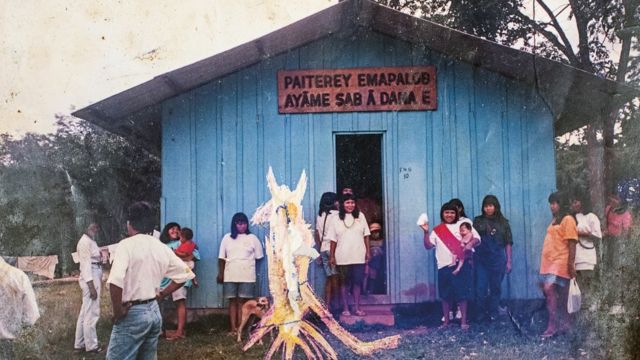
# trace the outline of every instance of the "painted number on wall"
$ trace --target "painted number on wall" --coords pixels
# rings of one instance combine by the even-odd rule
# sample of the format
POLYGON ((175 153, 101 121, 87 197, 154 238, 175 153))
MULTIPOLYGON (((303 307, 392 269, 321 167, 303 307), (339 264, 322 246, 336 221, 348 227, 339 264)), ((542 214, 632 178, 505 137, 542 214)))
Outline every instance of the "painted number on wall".
POLYGON ((399 171, 401 178, 406 179, 408 179, 412 170, 412 168, 410 167, 401 167, 400 166, 399 171))

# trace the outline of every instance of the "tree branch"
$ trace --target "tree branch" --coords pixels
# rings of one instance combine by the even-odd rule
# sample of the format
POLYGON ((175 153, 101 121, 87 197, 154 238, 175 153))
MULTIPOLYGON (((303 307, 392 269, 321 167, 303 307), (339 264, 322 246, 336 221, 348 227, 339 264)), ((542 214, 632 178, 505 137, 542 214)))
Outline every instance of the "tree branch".
POLYGON ((635 11, 634 11, 638 6, 640 1, 634 0, 623 0, 623 4, 625 11, 625 18, 622 29, 619 36, 622 44, 621 49, 616 80, 619 82, 625 82, 629 61, 631 44, 634 36, 634 32, 623 32, 622 30, 637 27, 635 17, 634 19, 635 11))
POLYGON ((574 53, 572 46, 564 30, 559 23, 557 19, 557 15, 555 15, 552 11, 546 4, 543 0, 535 0, 543 9, 549 17, 553 25, 553 27, 559 35, 563 42, 566 49, 572 53, 574 53))
POLYGON ((594 73, 595 71, 593 64, 590 58, 588 31, 587 30, 589 20, 585 18, 585 14, 580 4, 576 4, 576 0, 569 0, 576 22, 579 40, 578 49, 578 56, 580 63, 580 68, 589 72, 594 73))
POLYGON ((534 28, 538 32, 539 32, 559 50, 563 53, 570 63, 575 66, 580 66, 580 61, 576 56, 571 50, 566 48, 559 40, 556 35, 546 29, 538 23, 530 18, 526 15, 520 12, 516 12, 515 15, 527 24, 534 28))

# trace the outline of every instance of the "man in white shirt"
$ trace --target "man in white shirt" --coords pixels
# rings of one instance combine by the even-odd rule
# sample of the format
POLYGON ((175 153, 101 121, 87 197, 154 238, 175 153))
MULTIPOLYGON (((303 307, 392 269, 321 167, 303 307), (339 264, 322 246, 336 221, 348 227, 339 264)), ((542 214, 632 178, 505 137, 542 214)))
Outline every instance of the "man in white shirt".
POLYGON ((34 292, 28 277, 24 272, 12 266, 8 265, 2 257, 0 257, 0 359, 13 359, 13 340, 17 338, 23 325, 33 325, 40 316, 34 292))
POLYGON ((112 360, 139 359, 156 359, 158 338, 161 332, 162 320, 156 299, 165 297, 182 286, 186 281, 195 277, 191 269, 164 244, 149 234, 153 232, 155 221, 151 206, 145 202, 137 202, 129 207, 127 229, 130 236, 119 243, 108 280, 112 303, 114 324, 107 353, 107 359, 112 360), (173 281, 158 294, 156 287, 164 276, 173 281))
POLYGON ((74 348, 79 351, 84 350, 87 352, 101 352, 102 350, 98 343, 96 327, 100 314, 100 299, 102 275, 101 258, 101 254, 100 249, 94 239, 99 229, 99 225, 95 223, 91 223, 87 228, 77 244, 77 251, 80 268, 79 284, 82 292, 82 304, 76 326, 74 348))

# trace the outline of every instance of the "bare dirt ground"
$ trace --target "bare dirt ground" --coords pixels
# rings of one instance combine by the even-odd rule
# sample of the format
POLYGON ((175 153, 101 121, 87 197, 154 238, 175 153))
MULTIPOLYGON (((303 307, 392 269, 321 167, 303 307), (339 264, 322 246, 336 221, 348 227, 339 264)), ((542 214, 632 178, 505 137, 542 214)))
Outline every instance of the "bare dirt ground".
MULTIPOLYGON (((576 329, 568 334, 544 340, 538 336, 544 328, 546 317, 544 311, 535 312, 531 320, 526 314, 516 318, 522 326, 522 333, 517 331, 507 316, 501 317, 497 322, 473 323, 469 331, 462 331, 456 324, 444 330, 437 329, 440 315, 437 304, 423 305, 396 309, 397 327, 391 328, 356 326, 350 330, 361 339, 374 339, 393 334, 402 334, 402 339, 398 348, 376 354, 376 359, 544 359, 585 359, 618 358, 595 331, 597 324, 587 324, 587 320, 577 319, 576 329)), ((16 344, 16 356, 20 359, 102 359, 106 354, 90 355, 73 352, 73 339, 77 314, 81 301, 79 287, 74 283, 54 283, 35 287, 42 316, 35 326, 26 330, 16 344)), ((244 354, 233 337, 227 335, 227 318, 222 315, 213 315, 188 325, 188 337, 175 343, 160 339, 158 353, 158 359, 258 359, 263 357, 268 345, 257 345, 244 354)), ((107 344, 111 329, 109 317, 111 312, 107 291, 102 292, 102 315, 98 325, 98 335, 102 344, 107 344)), ((342 359, 359 358, 327 332, 327 337, 342 359)))

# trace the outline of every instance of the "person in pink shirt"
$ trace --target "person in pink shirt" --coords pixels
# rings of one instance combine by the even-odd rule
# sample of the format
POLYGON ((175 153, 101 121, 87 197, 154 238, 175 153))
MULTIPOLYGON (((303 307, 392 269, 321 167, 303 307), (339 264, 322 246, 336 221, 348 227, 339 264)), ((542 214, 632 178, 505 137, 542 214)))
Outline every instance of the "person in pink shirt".
POLYGON ((603 242, 603 263, 604 267, 612 267, 616 256, 621 253, 624 239, 628 239, 629 231, 632 225, 632 216, 627 206, 626 202, 622 201, 618 195, 613 194, 608 197, 608 203, 605 209, 605 214, 604 218, 605 222, 604 233, 605 239, 603 242))
POLYGON ((608 197, 608 203, 605 209, 605 214, 606 226, 605 231, 606 235, 618 237, 626 238, 632 225, 632 216, 628 209, 626 202, 621 201, 620 196, 613 194, 608 197))

